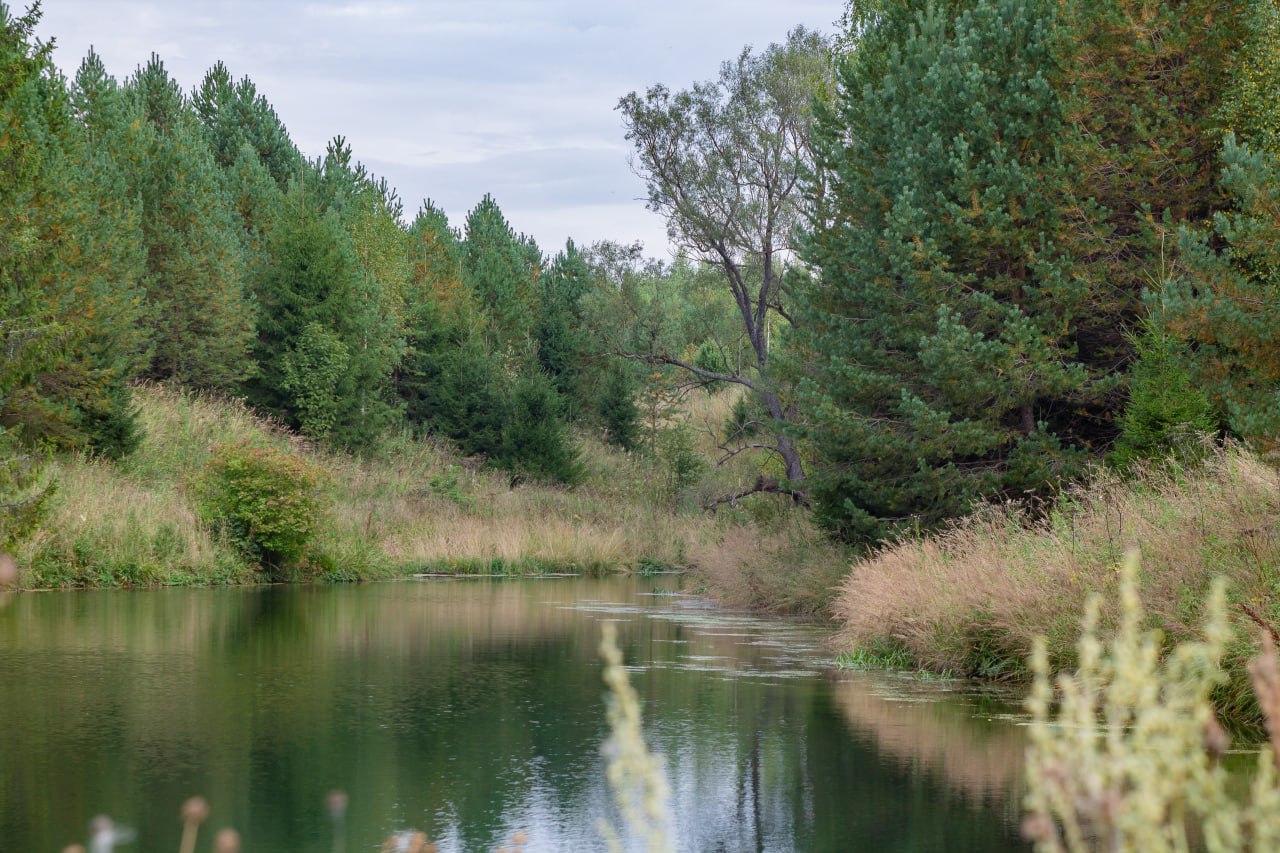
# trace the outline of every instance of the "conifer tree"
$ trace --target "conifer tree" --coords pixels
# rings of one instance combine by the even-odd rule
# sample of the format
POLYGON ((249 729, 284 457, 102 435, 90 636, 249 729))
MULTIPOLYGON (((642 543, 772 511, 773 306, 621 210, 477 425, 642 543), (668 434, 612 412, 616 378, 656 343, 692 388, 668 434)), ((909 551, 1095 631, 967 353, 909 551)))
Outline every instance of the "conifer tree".
MULTIPOLYGON (((1155 284, 1180 273, 1179 228, 1208 221, 1226 200, 1219 183, 1219 150, 1226 97, 1233 91, 1238 53, 1246 37, 1249 0, 1105 0, 1075 0, 1062 4, 1062 27, 1068 35, 1063 59, 1068 75, 1062 87, 1069 132, 1064 134, 1062 155, 1072 173, 1071 194, 1059 243, 1073 259, 1073 276, 1086 282, 1096 305, 1074 333, 1083 359, 1121 371, 1131 359, 1131 345, 1123 330, 1135 327, 1144 313, 1143 294, 1155 284)), ((1104 445, 1113 432, 1113 417, 1122 407, 1124 383, 1117 383, 1114 393, 1084 402, 1095 425, 1094 446, 1104 445)))
POLYGON ((535 315, 536 277, 540 271, 540 256, 535 259, 536 246, 516 235, 493 198, 487 194, 468 215, 464 226, 463 255, 463 272, 472 293, 479 304, 486 306, 500 340, 505 346, 522 347, 531 339, 535 315))
POLYGON ((9 438, 85 448, 113 455, 126 454, 139 439, 127 389, 142 344, 137 333, 139 256, 136 247, 136 212, 112 171, 92 149, 63 78, 53 70, 48 47, 31 35, 39 16, 38 7, 17 19, 0 5, 0 136, 0 336, 4 353, 0 371, 0 427, 20 427, 9 438))
POLYGON ((1223 183, 1234 201, 1233 209, 1217 214, 1211 229, 1184 228, 1181 243, 1185 273, 1169 280, 1153 300, 1159 303, 1164 328, 1195 344, 1187 354, 1194 380, 1223 414, 1232 431, 1267 452, 1280 447, 1280 346, 1275 335, 1280 326, 1280 159, 1237 143, 1229 133, 1223 144, 1223 183))
POLYGON ((1079 361, 1071 332, 1091 308, 1089 295, 1071 275, 1056 242, 1067 175, 1055 146, 1067 126, 1058 93, 1061 77, 1054 3, 1043 0, 980 0, 957 12, 933 2, 919 15, 904 4, 887 10, 860 40, 858 56, 843 63, 835 106, 821 113, 816 141, 822 183, 811 187, 814 205, 803 257, 819 273, 806 287, 794 339, 821 464, 814 489, 819 520, 851 540, 864 542, 961 514, 980 496, 1043 494, 1080 462, 1068 413, 1091 392, 1091 369, 1079 361))
MULTIPOLYGON (((331 400, 336 408, 340 384, 347 371, 350 353, 350 338, 343 333, 347 319, 345 313, 358 286, 358 266, 336 211, 323 212, 296 186, 284 201, 278 218, 267 234, 263 262, 255 285, 260 309, 254 353, 257 369, 246 385, 250 402, 301 427, 300 416, 311 406, 302 400, 331 400), (309 361, 302 351, 313 349, 329 353, 331 365, 341 351, 342 371, 327 370, 311 378, 307 387, 300 386, 296 366, 309 361)), ((324 423, 331 426, 337 415, 330 408, 322 418, 307 417, 312 428, 324 423)))
POLYGON ((254 311, 244 288, 244 257, 238 223, 223 191, 219 171, 176 82, 169 76, 158 56, 154 56, 125 85, 126 94, 150 130, 150 146, 137 166, 135 181, 142 203, 142 233, 146 254, 146 318, 151 330, 153 353, 147 376, 204 387, 233 388, 249 371, 248 347, 252 336, 254 311))
POLYGON ((469 302, 469 294, 462 273, 462 249, 458 233, 449 226, 447 215, 428 199, 410 226, 411 298, 414 303, 429 301, 443 309, 457 308, 469 302))
POLYGON ((282 189, 299 174, 303 159, 274 109, 247 76, 236 82, 223 62, 218 61, 206 74, 201 83, 192 94, 191 103, 215 159, 222 168, 230 168, 240 155, 241 147, 248 146, 282 189))
POLYGON ((584 352, 582 299, 590 287, 591 273, 573 241, 569 239, 564 251, 556 255, 540 279, 541 297, 538 304, 538 317, 535 333, 538 346, 538 362, 565 403, 571 418, 577 417, 584 403, 582 381, 584 352))
POLYGON ((1165 330, 1156 319, 1149 317, 1135 343, 1137 361, 1131 373, 1129 398, 1120 420, 1121 433, 1109 458, 1110 463, 1121 469, 1137 461, 1196 451, 1198 442, 1203 436, 1217 432, 1218 423, 1208 398, 1192 379, 1179 339, 1165 330))
POLYGON ((633 450, 639 445, 639 411, 635 401, 636 385, 625 364, 615 364, 606 376, 598 402, 597 414, 609 441, 625 450, 633 450))
POLYGON ((546 376, 539 371, 529 370, 517 379, 510 391, 509 414, 502 431, 502 447, 498 462, 504 468, 530 475, 536 479, 572 484, 581 479, 578 455, 562 417, 561 399, 546 376))

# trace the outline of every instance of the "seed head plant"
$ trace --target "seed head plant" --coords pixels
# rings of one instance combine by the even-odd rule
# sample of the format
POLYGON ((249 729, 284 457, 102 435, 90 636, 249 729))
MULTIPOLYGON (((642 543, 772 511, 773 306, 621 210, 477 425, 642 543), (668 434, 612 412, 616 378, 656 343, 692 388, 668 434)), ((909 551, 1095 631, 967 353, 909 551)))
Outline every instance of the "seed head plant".
MULTIPOLYGON (((647 853, 668 853, 674 849, 669 840, 668 788, 660 757, 650 752, 644 741, 638 696, 630 683, 616 639, 616 629, 612 623, 604 623, 599 651, 605 662, 604 680, 610 691, 607 714, 611 734, 602 747, 607 760, 606 776, 619 810, 628 828, 643 841, 647 853)), ((610 851, 621 851, 622 847, 615 829, 607 820, 601 819, 599 827, 610 851)))
MULTIPOLYGON (((1280 849, 1280 792, 1277 788, 1273 747, 1261 751, 1250 795, 1241 799, 1230 793, 1229 775, 1219 761, 1229 742, 1212 709, 1210 693, 1225 678, 1220 662, 1232 635, 1226 612, 1226 583, 1220 577, 1211 588, 1201 639, 1182 643, 1164 655, 1160 632, 1144 630, 1144 614, 1137 590, 1139 556, 1130 550, 1120 569, 1121 617, 1115 637, 1105 645, 1098 637, 1099 599, 1089 600, 1078 645, 1078 671, 1051 679, 1045 641, 1036 641, 1031 662, 1035 680, 1027 705, 1033 717, 1027 760, 1028 791, 1023 829, 1038 853, 1105 851, 1112 853, 1152 853, 1187 851, 1200 844, 1211 853, 1256 853, 1280 849)), ((1280 676, 1273 649, 1267 648, 1252 669, 1255 686, 1271 727, 1280 708, 1280 676)))

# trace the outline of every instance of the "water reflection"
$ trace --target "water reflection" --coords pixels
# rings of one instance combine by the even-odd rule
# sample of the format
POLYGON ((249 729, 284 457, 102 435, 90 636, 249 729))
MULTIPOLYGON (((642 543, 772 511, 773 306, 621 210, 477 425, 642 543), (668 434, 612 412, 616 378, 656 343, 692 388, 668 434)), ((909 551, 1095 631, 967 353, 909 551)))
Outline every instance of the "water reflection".
POLYGON ((951 789, 976 802, 1001 806, 1011 819, 1016 815, 1027 739, 1021 715, 1013 712, 1011 695, 985 695, 966 684, 955 682, 933 682, 882 674, 845 674, 835 688, 835 700, 856 735, 872 744, 884 761, 892 761, 905 770, 923 771, 938 776, 951 789))
POLYGON ((0 615, 0 849, 55 850, 82 838, 88 817, 103 812, 138 830, 140 851, 177 848, 181 800, 201 792, 213 807, 209 826, 235 825, 253 853, 333 849, 325 797, 335 787, 350 792, 342 838, 348 851, 373 850, 393 831, 417 826, 448 850, 492 850, 524 830, 527 852, 601 848, 594 820, 612 813, 598 749, 605 736, 598 644, 600 620, 616 621, 655 749, 666 754, 678 846, 687 851, 1018 850, 1008 791, 1022 756, 1017 731, 971 703, 945 694, 909 696, 871 678, 829 676, 819 634, 809 627, 716 613, 696 598, 679 594, 677 579, 553 581, 412 582, 351 587, 63 593, 18 596, 0 615))

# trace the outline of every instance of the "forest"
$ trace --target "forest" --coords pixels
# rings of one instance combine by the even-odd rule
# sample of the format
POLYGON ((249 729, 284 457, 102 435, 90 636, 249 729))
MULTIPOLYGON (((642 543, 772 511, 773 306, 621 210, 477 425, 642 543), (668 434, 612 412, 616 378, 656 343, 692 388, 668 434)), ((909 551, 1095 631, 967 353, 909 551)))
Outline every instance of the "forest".
MULTIPOLYGON (((1039 850, 1094 849, 1081 825, 1115 832, 1116 850, 1154 850, 1193 823, 1214 850, 1275 849, 1275 764, 1264 749, 1248 807, 1221 770, 1227 728, 1280 744, 1280 335, 1280 0, 850 0, 832 34, 799 27, 723 61, 711 80, 661 82, 617 96, 616 115, 648 208, 664 220, 673 254, 658 260, 628 241, 541 247, 486 194, 454 219, 428 198, 414 209, 337 134, 322 153, 300 151, 265 92, 218 60, 189 92, 157 56, 126 74, 92 52, 66 77, 36 33, 40 4, 0 14, 0 608, 19 590, 315 583, 435 576, 653 575, 676 569, 693 590, 729 607, 817 618, 845 667, 1032 685, 1026 836, 1039 850)), ((555 612, 557 641, 580 654, 579 627, 558 610, 505 603, 531 622, 555 612)), ((397 619, 388 658, 418 641, 418 613, 397 599, 397 619)), ((449 642, 472 650, 471 624, 492 626, 494 613, 481 607, 449 642)), ((356 649, 375 619, 360 609, 343 644, 356 649)), ((287 633, 306 623, 305 606, 288 605, 287 633)), ((754 731, 752 773, 759 794, 761 736, 754 731)), ((850 698, 854 717, 882 713, 850 698)))
MULTIPOLYGON (((723 598, 764 609, 828 613, 840 578, 863 616, 834 607, 842 622, 891 623, 928 551, 951 563, 1011 537, 1054 537, 1091 513, 1105 529, 1084 567, 1102 584, 1133 530, 1106 522, 1108 507, 1134 500, 1176 527, 1192 510, 1168 510, 1189 489, 1220 489, 1243 521, 1166 558, 1248 576, 1240 597, 1264 623, 1280 613, 1270 588, 1276 550, 1270 486, 1251 499, 1232 480, 1270 481, 1280 428, 1280 87, 1280 6, 1273 0, 1059 3, 1046 0, 853 0, 833 36, 798 28, 763 50, 745 49, 709 81, 622 94, 616 109, 650 208, 665 219, 676 258, 655 261, 637 243, 541 248, 484 195, 456 226, 428 199, 411 216, 393 187, 367 170, 340 134, 314 158, 297 148, 264 92, 219 62, 187 93, 157 57, 119 78, 91 51, 68 80, 33 33, 40 10, 4 10, 0 38, 0 235, 0 542, 29 586, 142 585, 270 578, 355 579, 437 567, 455 570, 694 566, 723 598), (559 530, 502 549, 413 534, 435 517, 485 536, 523 511, 528 526, 559 530), (111 493, 155 509, 129 522, 144 535, 111 532, 111 493), (569 553, 547 539, 593 543, 569 553)), ((862 655, 901 655, 928 667, 998 672, 1029 650, 989 602, 963 601, 952 656, 901 631, 855 636, 862 655)), ((1048 596, 1075 610, 1085 589, 1048 596)))

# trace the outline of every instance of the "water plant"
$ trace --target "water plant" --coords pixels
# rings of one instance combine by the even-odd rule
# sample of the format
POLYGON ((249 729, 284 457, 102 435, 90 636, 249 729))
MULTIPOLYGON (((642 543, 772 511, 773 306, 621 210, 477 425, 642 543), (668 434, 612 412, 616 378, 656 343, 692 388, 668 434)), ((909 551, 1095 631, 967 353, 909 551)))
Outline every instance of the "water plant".
POLYGON ((1023 829, 1038 853, 1105 851, 1112 853, 1159 853, 1191 850, 1198 836, 1209 853, 1252 853, 1280 849, 1280 794, 1275 773, 1280 746, 1280 673, 1270 636, 1264 636, 1264 651, 1250 669, 1272 738, 1270 748, 1258 751, 1256 771, 1248 797, 1235 797, 1221 759, 1230 741, 1214 712, 1209 696, 1226 678, 1221 662, 1233 638, 1227 615, 1225 580, 1215 579, 1208 595, 1200 638, 1182 642, 1166 654, 1161 632, 1144 629, 1145 617, 1138 593, 1139 555, 1130 550, 1119 569, 1120 618, 1116 634, 1108 644, 1099 639, 1100 597, 1089 598, 1077 650, 1077 670, 1051 680, 1047 645, 1043 639, 1036 640, 1031 661, 1035 681, 1027 703, 1033 717, 1027 760, 1028 791, 1023 829))

